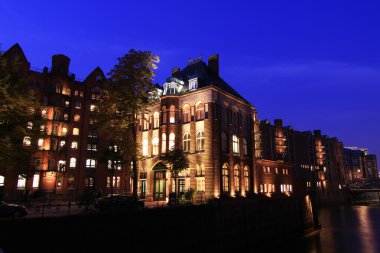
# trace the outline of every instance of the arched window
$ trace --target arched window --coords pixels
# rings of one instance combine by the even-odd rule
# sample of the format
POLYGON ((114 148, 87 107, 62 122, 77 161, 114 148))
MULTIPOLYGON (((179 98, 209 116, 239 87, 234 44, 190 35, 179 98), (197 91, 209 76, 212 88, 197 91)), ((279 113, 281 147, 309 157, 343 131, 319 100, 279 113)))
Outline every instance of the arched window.
POLYGON ((239 140, 237 136, 235 135, 233 135, 233 153, 236 155, 240 154, 239 153, 239 140))
POLYGON ((27 137, 24 137, 23 142, 23 146, 31 146, 31 138, 29 136, 25 136, 27 137))
POLYGON ((162 109, 162 124, 167 124, 167 110, 165 106, 163 106, 162 109))
POLYGON ((196 109, 196 120, 203 120, 205 117, 205 107, 203 102, 199 102, 198 104, 197 102, 196 109))
POLYGON ((248 155, 248 151, 247 140, 248 139, 244 138, 243 138, 242 142, 243 140, 243 145, 242 150, 243 148, 242 152, 243 150, 243 155, 246 156, 248 155))
POLYGON ((228 140, 226 132, 223 131, 221 134, 221 148, 223 153, 227 153, 228 151, 228 140))
POLYGON ((158 112, 154 112, 154 117, 153 115, 154 119, 154 128, 158 128, 159 126, 159 113, 158 112))
POLYGON ((169 115, 169 122, 170 124, 174 124, 175 122, 175 106, 171 105, 173 106, 170 106, 169 115))
POLYGON ((199 130, 197 133, 196 138, 196 149, 199 150, 204 150, 205 137, 204 132, 203 130, 199 130))
POLYGON ((249 190, 249 170, 248 166, 245 166, 243 171, 244 183, 244 188, 245 192, 248 192, 249 190))
POLYGON ((187 152, 190 151, 190 134, 187 132, 186 132, 183 137, 183 151, 187 152))
POLYGON ((183 123, 187 123, 190 122, 191 118, 190 110, 190 106, 186 104, 183 108, 182 110, 183 112, 183 123))
POLYGON ((143 140, 142 155, 144 156, 148 156, 148 140, 146 139, 143 140))
POLYGON ((160 152, 165 153, 166 153, 166 146, 167 138, 165 133, 163 134, 162 135, 162 148, 161 146, 162 151, 160 152))
POLYGON ((225 163, 222 168, 222 191, 225 192, 229 192, 229 167, 227 163, 225 163))
POLYGON ((172 150, 175 148, 175 135, 174 133, 170 133, 169 138, 169 149, 172 150))
POLYGON ((160 138, 156 137, 155 138, 154 137, 152 141, 153 151, 153 155, 158 155, 159 151, 159 139, 160 138))
POLYGON ((240 192, 241 188, 240 190, 240 167, 237 165, 235 165, 234 168, 234 182, 235 192, 240 192))

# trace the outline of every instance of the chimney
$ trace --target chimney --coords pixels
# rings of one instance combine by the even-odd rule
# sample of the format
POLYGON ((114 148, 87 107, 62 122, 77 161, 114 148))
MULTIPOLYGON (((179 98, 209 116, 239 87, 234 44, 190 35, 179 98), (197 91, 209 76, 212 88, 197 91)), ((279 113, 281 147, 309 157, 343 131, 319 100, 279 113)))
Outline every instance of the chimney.
POLYGON ((56 55, 53 55, 52 58, 52 70, 50 70, 54 73, 60 74, 66 76, 68 75, 70 60, 67 56, 60 54, 56 55))
POLYGON ((217 76, 219 76, 219 54, 214 54, 208 57, 208 66, 209 68, 212 72, 214 74, 217 76))
POLYGON ((172 68, 172 76, 173 76, 180 72, 180 68, 178 67, 174 67, 176 68, 172 68))
POLYGON ((275 127, 282 128, 283 123, 282 120, 283 119, 275 119, 274 122, 275 127))

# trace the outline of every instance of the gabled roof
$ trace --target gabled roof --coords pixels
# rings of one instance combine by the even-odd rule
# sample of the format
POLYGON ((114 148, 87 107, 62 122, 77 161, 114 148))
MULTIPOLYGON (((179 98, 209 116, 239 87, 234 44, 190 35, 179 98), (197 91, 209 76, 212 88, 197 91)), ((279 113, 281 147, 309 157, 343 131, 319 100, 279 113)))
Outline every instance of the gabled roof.
POLYGON ((246 100, 220 77, 216 74, 208 67, 206 63, 202 61, 198 61, 198 62, 191 64, 187 66, 182 70, 173 74, 173 77, 177 78, 183 81, 184 83, 183 91, 187 93, 188 89, 189 79, 198 78, 198 88, 201 88, 209 86, 214 86, 234 96, 243 100, 248 103, 250 103, 246 100))

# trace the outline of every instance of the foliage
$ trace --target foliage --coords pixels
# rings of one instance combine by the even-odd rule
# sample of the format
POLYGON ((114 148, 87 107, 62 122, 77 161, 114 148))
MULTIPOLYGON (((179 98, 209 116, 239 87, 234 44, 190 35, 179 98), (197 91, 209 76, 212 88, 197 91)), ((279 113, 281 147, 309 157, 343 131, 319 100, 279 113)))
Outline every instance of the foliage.
POLYGON ((90 189, 86 189, 79 195, 78 204, 80 207, 83 206, 84 206, 86 211, 94 204, 96 197, 95 193, 94 191, 90 189))
POLYGON ((41 135, 40 128, 44 121, 41 115, 38 101, 32 91, 27 89, 27 79, 21 76, 20 71, 20 62, 18 58, 12 59, 7 59, 0 52, 0 165, 2 169, 12 169, 15 173, 20 174, 28 175, 32 174, 34 169, 31 165, 31 158, 33 154, 37 149, 37 138, 41 135), (24 137, 30 137, 30 144, 25 148, 24 137))
POLYGON ((157 68, 156 63, 160 62, 158 57, 149 51, 137 51, 132 49, 122 57, 118 58, 118 62, 110 72, 110 80, 102 85, 102 91, 101 98, 98 104, 98 109, 95 113, 97 131, 109 142, 116 142, 119 147, 121 147, 125 155, 123 159, 133 161, 134 191, 133 195, 137 197, 137 178, 138 172, 137 170, 138 148, 136 144, 136 134, 137 114, 142 113, 147 104, 150 95, 154 88, 152 82, 155 75, 153 71, 157 68))
POLYGON ((189 188, 185 193, 185 199, 188 200, 192 200, 194 195, 196 191, 195 189, 191 188, 189 188))
POLYGON ((177 204, 177 193, 178 189, 177 184, 177 178, 180 172, 188 168, 189 166, 189 162, 186 154, 182 149, 178 148, 173 148, 175 149, 172 149, 168 152, 166 154, 162 159, 163 163, 169 165, 169 169, 171 173, 173 176, 175 184, 176 202, 177 204))
POLYGON ((162 157, 162 162, 168 165, 169 165, 169 169, 173 176, 177 177, 179 173, 189 167, 189 162, 186 154, 183 150, 179 148, 175 148, 166 153, 166 155, 162 157))

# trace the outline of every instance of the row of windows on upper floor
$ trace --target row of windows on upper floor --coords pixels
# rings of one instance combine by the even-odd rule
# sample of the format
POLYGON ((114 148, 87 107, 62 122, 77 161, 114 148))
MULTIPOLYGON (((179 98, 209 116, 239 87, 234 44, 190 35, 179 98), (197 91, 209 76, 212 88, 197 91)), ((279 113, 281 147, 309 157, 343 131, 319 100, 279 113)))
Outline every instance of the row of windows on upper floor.
MULTIPOLYGON (((242 138, 242 147, 240 147, 240 141, 238 135, 232 135, 232 144, 233 154, 237 156, 240 154, 240 148, 242 148, 242 153, 244 156, 248 156, 248 144, 246 138, 242 138)), ((205 134, 203 130, 198 130, 196 134, 196 151, 204 151, 205 147, 205 134)), ((182 142, 182 149, 185 153, 190 151, 191 137, 189 132, 183 133, 182 142)), ((228 145, 229 141, 226 133, 222 131, 222 136, 221 149, 223 153, 228 153, 228 145)), ((152 140, 152 148, 151 152, 153 156, 158 155, 159 153, 159 143, 160 141, 158 137, 154 137, 152 140)), ((142 156, 149 156, 149 143, 148 139, 143 139, 142 144, 142 156)), ((167 137, 165 133, 162 134, 161 149, 161 153, 167 153, 167 137)), ((169 141, 168 145, 169 149, 175 149, 175 134, 170 132, 169 137, 169 141)))
MULTIPOLYGON (((162 107, 161 116, 161 120, 162 124, 176 124, 176 118, 178 119, 178 123, 182 122, 183 123, 188 123, 191 121, 198 121, 203 120, 208 118, 208 105, 203 103, 204 102, 199 102, 195 107, 195 113, 194 111, 194 107, 190 107, 189 105, 185 105, 182 109, 182 113, 177 113, 175 106, 170 106, 168 111, 165 105, 162 107)), ((146 113, 140 121, 140 125, 142 128, 142 130, 148 130, 152 126, 157 129, 160 125, 160 113, 156 111, 153 113, 153 117, 149 117, 146 113)))
MULTIPOLYGON (((182 123, 188 123, 192 121, 198 121, 203 120, 208 118, 208 104, 201 102, 197 102, 195 107, 192 107, 187 104, 182 107, 182 109, 177 111, 174 105, 170 106, 168 111, 166 106, 162 106, 161 116, 160 120, 160 113, 156 111, 153 114, 153 116, 149 116, 145 113, 140 121, 140 130, 145 130, 158 128, 161 121, 163 125, 169 124, 182 123)), ((224 110, 225 114, 224 117, 222 114, 223 110, 215 110, 215 119, 221 118, 223 124, 231 123, 235 127, 243 127, 243 119, 242 115, 238 112, 234 112, 230 110, 224 110)), ((246 117, 246 124, 249 130, 251 127, 252 117, 246 117)))

